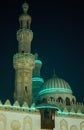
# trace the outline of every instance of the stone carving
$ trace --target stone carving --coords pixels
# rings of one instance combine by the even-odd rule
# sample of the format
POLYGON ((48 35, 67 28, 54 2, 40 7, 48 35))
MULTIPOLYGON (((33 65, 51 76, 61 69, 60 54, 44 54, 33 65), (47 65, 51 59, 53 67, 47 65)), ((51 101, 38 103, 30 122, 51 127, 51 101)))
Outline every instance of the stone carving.
POLYGON ((78 130, 78 128, 74 125, 72 125, 70 129, 71 130, 78 130))
POLYGON ((84 130, 84 121, 82 121, 80 125, 80 130, 84 130))
POLYGON ((32 119, 28 116, 24 118, 23 125, 23 130, 32 130, 32 119))
POLYGON ((6 119, 5 115, 1 114, 0 115, 0 130, 6 130, 6 119))
POLYGON ((68 130, 68 125, 67 121, 63 119, 63 120, 60 121, 60 130, 68 130))
POLYGON ((14 120, 13 122, 12 120, 11 126, 12 130, 20 130, 21 125, 19 121, 18 120, 14 120))

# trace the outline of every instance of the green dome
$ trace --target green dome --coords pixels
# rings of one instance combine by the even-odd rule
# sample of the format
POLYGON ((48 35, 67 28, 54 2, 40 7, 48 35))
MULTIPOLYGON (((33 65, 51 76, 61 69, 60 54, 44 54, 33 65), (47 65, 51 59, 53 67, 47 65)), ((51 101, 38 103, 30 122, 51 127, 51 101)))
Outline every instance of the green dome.
POLYGON ((72 91, 69 84, 64 80, 55 76, 54 77, 46 81, 43 86, 41 91, 40 91, 39 95, 51 93, 53 92, 54 93, 68 93, 72 94, 72 91))

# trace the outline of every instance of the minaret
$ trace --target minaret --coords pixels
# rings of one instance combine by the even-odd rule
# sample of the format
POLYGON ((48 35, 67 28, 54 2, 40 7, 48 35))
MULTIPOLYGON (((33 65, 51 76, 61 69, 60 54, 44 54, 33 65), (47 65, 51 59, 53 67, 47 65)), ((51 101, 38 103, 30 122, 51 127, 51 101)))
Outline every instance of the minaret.
POLYGON ((15 71, 15 87, 14 98, 16 101, 17 99, 21 106, 25 100, 28 104, 30 106, 32 102, 32 72, 35 65, 34 56, 35 55, 31 54, 31 42, 33 38, 33 33, 31 29, 30 30, 31 18, 27 13, 29 7, 27 3, 25 2, 22 6, 23 10, 23 14, 19 17, 20 28, 17 32, 16 34, 18 43, 18 53, 15 54, 13 58, 13 64, 15 71))
POLYGON ((42 78, 40 73, 42 65, 42 61, 38 59, 38 55, 39 54, 35 53, 35 67, 33 71, 33 76, 32 80, 33 84, 33 102, 36 103, 37 103, 38 99, 38 94, 40 90, 42 85, 44 82, 43 78, 42 78))

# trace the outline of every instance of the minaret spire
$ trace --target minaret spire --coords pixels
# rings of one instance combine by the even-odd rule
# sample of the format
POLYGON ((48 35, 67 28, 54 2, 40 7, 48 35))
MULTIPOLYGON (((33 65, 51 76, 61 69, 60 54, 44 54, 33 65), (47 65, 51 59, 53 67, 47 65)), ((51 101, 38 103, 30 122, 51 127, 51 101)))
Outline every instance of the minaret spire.
POLYGON ((27 14, 29 7, 28 3, 24 3, 22 6, 23 12, 23 14, 19 17, 20 29, 18 30, 16 36, 17 34, 17 39, 19 44, 18 47, 18 51, 22 53, 26 52, 24 53, 30 53, 31 51, 31 42, 33 38, 33 33, 31 29, 30 30, 31 20, 31 16, 27 14))
POLYGON ((26 2, 25 0, 25 2, 22 6, 24 14, 27 14, 27 12, 29 8, 29 6, 26 2))
POLYGON ((31 29, 30 30, 31 18, 32 17, 27 14, 29 7, 28 2, 27 4, 26 2, 22 5, 23 13, 19 18, 20 28, 17 32, 16 37, 17 35, 18 47, 18 53, 15 54, 13 58, 13 63, 15 71, 15 89, 14 96, 15 100, 18 100, 20 104, 21 106, 25 100, 28 104, 30 106, 32 102, 32 73, 34 66, 35 62, 34 61, 34 56, 31 52, 31 42, 33 38, 33 33, 31 29))

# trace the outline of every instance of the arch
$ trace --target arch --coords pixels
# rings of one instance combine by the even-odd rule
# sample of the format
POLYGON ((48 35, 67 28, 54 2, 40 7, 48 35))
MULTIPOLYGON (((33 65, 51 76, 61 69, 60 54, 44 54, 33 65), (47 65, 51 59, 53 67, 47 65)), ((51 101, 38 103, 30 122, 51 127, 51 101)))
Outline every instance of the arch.
POLYGON ((63 103, 63 99, 60 97, 58 97, 56 101, 56 102, 60 102, 63 103))
POLYGON ((83 120, 80 124, 80 130, 84 130, 84 122, 83 120))
POLYGON ((28 116, 24 118, 23 123, 23 130, 32 130, 32 119, 28 116))
POLYGON ((49 97, 49 98, 51 102, 56 100, 53 98, 55 97, 50 96, 52 97, 49 97))
POLYGON ((42 101, 42 103, 47 103, 47 99, 45 98, 43 98, 42 101))
POLYGON ((12 130, 20 130, 20 128, 21 126, 19 121, 18 120, 14 120, 13 122, 12 120, 11 126, 12 130))
POLYGON ((75 104, 75 99, 73 97, 72 102, 72 104, 75 104))
POLYGON ((5 115, 1 114, 0 115, 0 130, 6 130, 6 119, 5 115))
POLYGON ((77 126, 73 125, 72 125, 70 129, 71 130, 78 130, 77 126))
POLYGON ((70 100, 67 96, 65 100, 66 104, 66 105, 70 105, 70 100))
POLYGON ((63 120, 60 121, 60 130, 68 130, 68 125, 67 121, 63 119, 63 120))

